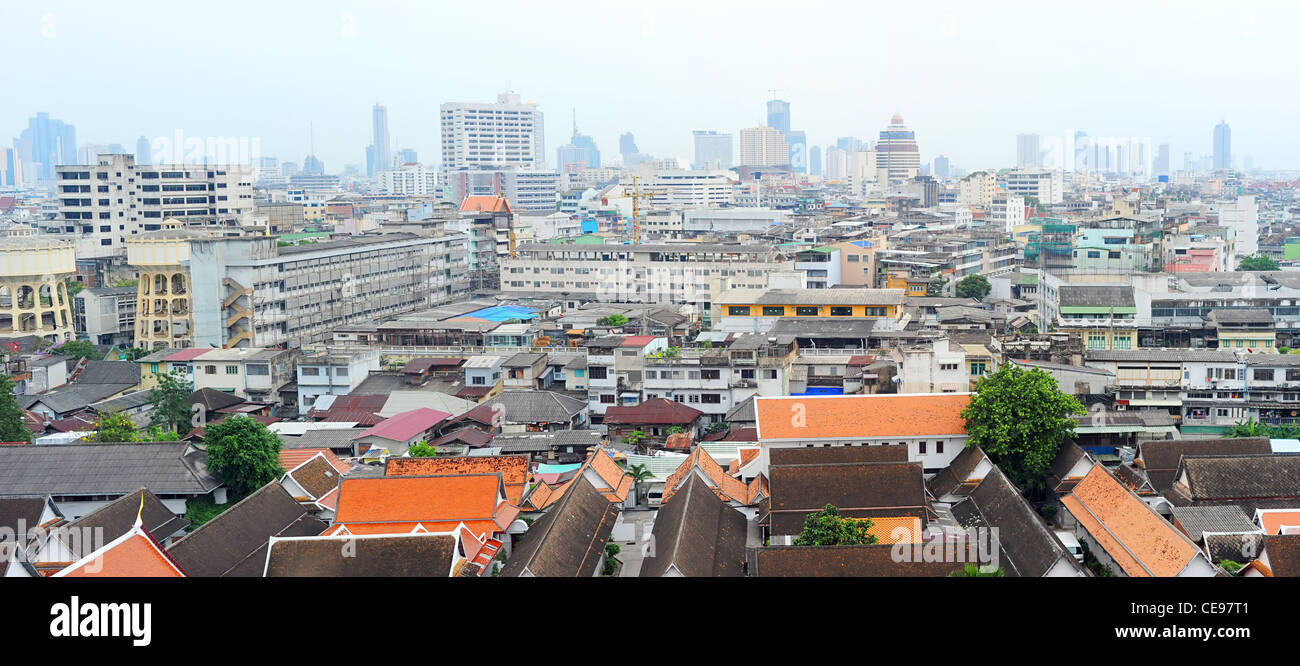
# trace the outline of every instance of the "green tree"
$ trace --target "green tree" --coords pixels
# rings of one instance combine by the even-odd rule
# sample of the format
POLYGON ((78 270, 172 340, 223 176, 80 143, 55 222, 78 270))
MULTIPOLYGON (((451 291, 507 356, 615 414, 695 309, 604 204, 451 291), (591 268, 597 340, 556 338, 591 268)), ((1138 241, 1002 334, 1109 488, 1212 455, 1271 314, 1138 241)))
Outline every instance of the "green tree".
POLYGON ((797 546, 858 545, 871 545, 877 543, 877 537, 869 532, 873 522, 868 518, 849 518, 840 516, 837 507, 828 503, 821 511, 807 515, 800 535, 792 543, 797 546))
POLYGON ((1275 271, 1279 270, 1278 262, 1273 259, 1263 255, 1257 254, 1244 258, 1238 265, 1238 271, 1275 271))
POLYGON ((597 321, 597 326, 608 327, 618 327, 628 323, 628 318, 621 314, 616 313, 599 319, 597 321))
POLYGON ((1027 371, 1015 364, 1007 363, 993 373, 983 376, 976 385, 975 393, 962 413, 968 437, 966 446, 978 446, 1024 491, 1028 492, 1041 485, 1044 477, 1065 439, 1073 435, 1076 423, 1070 416, 1088 412, 1076 398, 1060 391, 1054 378, 1037 367, 1027 371))
POLYGON ((278 435, 268 430, 264 424, 244 415, 234 415, 221 422, 206 426, 204 438, 207 450, 207 467, 221 475, 226 485, 239 497, 245 496, 277 478, 284 473, 279 461, 279 455, 282 445, 278 435))
POLYGON ((953 577, 1004 577, 1004 570, 1000 567, 992 571, 983 571, 982 567, 975 563, 966 563, 962 569, 953 572, 948 576, 953 577))
POLYGON ((1236 576, 1243 567, 1243 565, 1231 559, 1224 559, 1219 562, 1219 567, 1231 575, 1236 576))
POLYGON ((931 277, 927 287, 927 296, 938 297, 943 296, 943 292, 947 282, 946 277, 941 273, 935 273, 931 277))
POLYGON ((714 434, 723 432, 727 432, 730 428, 730 424, 724 421, 718 421, 710 424, 705 428, 705 432, 709 434, 714 434))
POLYGON ((96 422, 95 427, 94 441, 101 442, 136 442, 141 440, 140 434, 135 425, 126 415, 119 411, 110 411, 100 415, 96 422))
POLYGON ((679 434, 685 432, 685 428, 680 425, 675 425, 670 427, 666 430, 666 434, 671 435, 675 434, 679 434))
POLYGON ((82 358, 88 358, 92 360, 97 360, 101 358, 98 348, 94 343, 88 341, 74 340, 70 340, 63 343, 59 348, 58 352, 70 359, 78 360, 82 358))
POLYGON ((112 287, 133 287, 138 286, 139 278, 122 278, 112 282, 112 287))
POLYGON ((191 423, 192 405, 190 399, 192 392, 192 383, 181 373, 175 371, 166 373, 154 373, 157 385, 150 391, 149 402, 152 407, 150 426, 166 430, 178 432, 189 432, 191 423))
POLYGON ((427 442, 422 440, 411 446, 408 450, 409 457, 436 457, 437 453, 435 448, 427 444, 427 442))
POLYGON ((955 291, 958 298, 972 298, 981 300, 987 296, 991 290, 991 285, 985 276, 979 274, 975 274, 966 277, 957 283, 955 291))
POLYGON ((636 429, 624 436, 623 440, 625 444, 635 447, 645 438, 645 434, 641 429, 636 429))
POLYGON ((120 360, 129 361, 136 361, 144 356, 148 356, 151 352, 146 349, 135 347, 130 347, 119 352, 119 356, 120 360))
POLYGON ((70 278, 64 281, 65 290, 69 299, 74 297, 85 288, 83 283, 70 278))
POLYGON ((18 405, 14 391, 14 384, 8 375, 0 375, 0 442, 32 442, 34 436, 26 426, 23 412, 18 405))

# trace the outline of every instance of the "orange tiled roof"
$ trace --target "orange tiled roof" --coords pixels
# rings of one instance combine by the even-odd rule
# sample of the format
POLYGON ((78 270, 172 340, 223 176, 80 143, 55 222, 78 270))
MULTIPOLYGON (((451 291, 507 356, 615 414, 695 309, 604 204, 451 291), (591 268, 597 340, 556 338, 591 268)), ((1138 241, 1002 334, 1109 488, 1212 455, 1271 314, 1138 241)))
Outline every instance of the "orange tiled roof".
POLYGON ((136 528, 115 543, 110 544, 55 575, 63 577, 184 577, 184 574, 143 529, 136 528))
POLYGON ((901 516, 897 517, 871 517, 872 524, 867 533, 877 536, 877 544, 890 545, 901 543, 917 544, 922 542, 922 526, 920 518, 913 516, 901 516))
POLYGON ((389 458, 385 472, 387 476, 414 476, 447 475, 489 474, 501 472, 509 499, 513 504, 519 502, 530 472, 529 457, 521 455, 467 457, 389 458))
POLYGON ((1126 574, 1135 577, 1172 577, 1177 575, 1199 552, 1183 535, 1159 516, 1100 465, 1095 465, 1061 502, 1126 574))
POLYGON ((706 452, 701 448, 696 448, 666 480, 663 492, 663 501, 667 502, 681 485, 686 481, 694 469, 699 469, 705 476, 710 486, 719 497, 725 501, 735 501, 744 505, 752 504, 762 486, 758 483, 760 477, 755 479, 748 484, 730 475, 706 452))
POLYGON ((1291 511, 1273 510, 1266 510, 1259 512, 1259 521, 1265 534, 1270 535, 1275 535, 1280 534, 1282 526, 1300 526, 1300 510, 1291 511))
POLYGON ((887 437, 910 437, 924 435, 964 435, 966 423, 960 414, 970 400, 970 394, 953 393, 916 395, 880 395, 769 397, 755 398, 756 419, 760 438, 765 440, 780 439, 887 437))
POLYGON ((469 196, 463 202, 460 210, 468 212, 502 212, 509 213, 510 209, 506 199, 504 197, 492 195, 482 195, 480 196, 469 196))
POLYGON ((287 471, 292 470, 319 454, 323 454, 333 467, 341 474, 345 474, 350 471, 351 467, 340 459, 330 448, 304 448, 302 449, 282 449, 279 458, 281 467, 287 471))
POLYGON ((453 521, 433 521, 370 523, 335 524, 323 532, 320 536, 361 535, 383 535, 425 533, 440 533, 451 532, 461 524, 473 534, 484 535, 502 530, 495 520, 470 520, 464 521, 457 520, 453 521))
POLYGON ((526 507, 532 510, 541 510, 560 499, 569 486, 590 469, 600 480, 592 483, 611 503, 621 503, 625 501, 634 484, 631 475, 616 464, 609 456, 606 449, 598 448, 583 464, 572 479, 554 488, 541 484, 537 485, 524 503, 526 507))
POLYGON ((432 524, 463 521, 468 524, 475 521, 485 521, 497 525, 495 531, 504 531, 517 514, 518 510, 498 498, 505 493, 500 474, 475 474, 439 476, 389 476, 377 478, 345 479, 340 486, 335 522, 346 526, 354 534, 366 524, 432 524))

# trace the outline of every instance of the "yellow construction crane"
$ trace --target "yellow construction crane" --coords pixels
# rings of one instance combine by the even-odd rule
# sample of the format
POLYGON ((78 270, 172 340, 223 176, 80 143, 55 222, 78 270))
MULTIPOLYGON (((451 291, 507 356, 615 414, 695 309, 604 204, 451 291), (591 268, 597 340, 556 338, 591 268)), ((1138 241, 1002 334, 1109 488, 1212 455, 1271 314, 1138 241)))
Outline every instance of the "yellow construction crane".
POLYGON ((642 190, 639 184, 639 179, 638 175, 632 175, 632 185, 623 189, 623 195, 632 199, 632 221, 633 229, 632 244, 639 244, 641 235, 640 207, 639 203, 642 198, 648 200, 656 196, 669 194, 667 190, 642 190))

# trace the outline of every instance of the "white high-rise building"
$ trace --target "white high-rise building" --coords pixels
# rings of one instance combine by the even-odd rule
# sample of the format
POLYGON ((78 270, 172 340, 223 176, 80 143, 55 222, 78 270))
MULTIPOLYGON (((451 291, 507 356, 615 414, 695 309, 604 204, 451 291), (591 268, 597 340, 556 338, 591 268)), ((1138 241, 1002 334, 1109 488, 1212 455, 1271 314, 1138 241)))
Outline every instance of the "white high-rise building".
POLYGON ((789 164, 789 148, 785 136, 778 130, 772 127, 756 127, 740 129, 741 157, 741 166, 784 166, 789 164))
POLYGON ((394 194, 408 196, 431 196, 442 195, 437 186, 436 171, 421 164, 404 164, 394 170, 378 172, 378 186, 389 194, 394 194))
POLYGON ((860 150, 853 153, 849 176, 849 186, 852 193, 858 196, 865 196, 867 185, 874 183, 879 183, 884 177, 887 181, 887 171, 878 164, 879 156, 874 150, 860 150))
POLYGON ((1017 169, 1004 174, 1006 190, 1009 193, 1035 197, 1041 204, 1046 205, 1058 204, 1064 201, 1063 173, 1058 169, 1017 169))
POLYGON ((695 161, 691 168, 702 170, 729 169, 733 164, 734 155, 732 134, 709 130, 696 130, 693 132, 695 149, 695 161))
MULTIPOLYGON (((657 193, 650 200, 650 207, 655 208, 687 209, 694 208, 711 208, 735 203, 734 175, 724 171, 694 171, 679 169, 661 169, 640 179, 640 185, 643 189, 657 193)), ((608 195, 612 203, 622 200, 621 190, 632 186, 631 176, 620 178, 619 185, 608 195)), ((630 198, 627 203, 630 212, 630 198)))
POLYGON ((1235 252, 1232 264, 1234 268, 1240 260, 1258 253, 1259 225, 1259 215, 1258 204, 1255 195, 1238 196, 1235 201, 1219 203, 1212 208, 1217 208, 1220 226, 1230 227, 1235 230, 1235 252))
POLYGON ((915 133, 906 126, 901 114, 895 114, 886 129, 880 132, 878 141, 875 148, 879 168, 888 170, 888 181, 910 180, 918 176, 920 167, 919 150, 915 137, 915 133))
POLYGON ((441 105, 442 168, 447 169, 487 166, 514 166, 526 168, 542 168, 545 163, 545 152, 543 114, 533 102, 523 103, 519 95, 512 93, 502 93, 495 104, 447 103, 441 105))
POLYGON ((825 161, 824 176, 827 181, 843 180, 847 179, 849 168, 849 153, 837 146, 827 148, 825 152, 825 161))
POLYGON ((994 174, 986 171, 980 171, 967 175, 959 183, 958 203, 969 206, 978 206, 986 208, 991 207, 996 184, 996 178, 994 174))
POLYGON ((1038 134, 1017 134, 1017 168, 1035 168, 1041 166, 1040 155, 1040 138, 1038 134))
POLYGON ((136 165, 134 156, 125 154, 100 155, 96 164, 57 166, 56 173, 59 201, 58 225, 76 240, 78 258, 106 257, 125 253, 125 238, 142 232, 160 230, 164 219, 183 221, 184 226, 207 226, 246 216, 253 212, 253 167, 249 165, 136 165))

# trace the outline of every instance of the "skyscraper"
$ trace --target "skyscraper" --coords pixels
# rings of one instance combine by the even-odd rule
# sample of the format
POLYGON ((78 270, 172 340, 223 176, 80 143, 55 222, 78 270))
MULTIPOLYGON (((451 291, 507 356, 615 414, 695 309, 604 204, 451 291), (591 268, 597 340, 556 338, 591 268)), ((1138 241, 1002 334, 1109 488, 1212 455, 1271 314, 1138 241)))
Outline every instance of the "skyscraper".
POLYGON ((812 146, 809 150, 809 173, 812 175, 822 175, 822 152, 820 146, 812 146))
POLYGON ((143 135, 138 138, 136 145, 136 154, 135 156, 137 165, 151 165, 152 149, 151 142, 143 135))
POLYGON ((543 115, 532 102, 524 103, 517 93, 501 93, 495 103, 445 103, 440 106, 441 117, 442 169, 453 169, 481 166, 512 166, 541 168, 544 164, 544 134, 543 115))
POLYGON ((849 153, 837 145, 838 146, 828 146, 825 152, 825 164, 824 175, 827 180, 836 181, 843 180, 847 178, 849 170, 849 153))
POLYGON ((876 146, 877 160, 877 168, 887 170, 890 181, 903 180, 910 180, 918 175, 920 166, 919 151, 914 132, 907 127, 901 114, 895 114, 891 119, 889 126, 879 134, 879 140, 876 146))
POLYGON ((767 102, 767 126, 774 128, 781 132, 783 136, 788 136, 790 131, 790 107, 789 102, 776 99, 767 102))
POLYGON ((835 145, 846 153, 850 155, 862 149, 863 147, 863 142, 855 137, 840 137, 835 145))
POLYGON ((0 147, 0 186, 9 187, 19 187, 23 185, 22 163, 15 148, 0 147))
POLYGON ((1017 134, 1017 168, 1035 168, 1041 166, 1040 153, 1040 138, 1038 134, 1029 133, 1027 134, 1017 134))
POLYGON ((562 173, 568 165, 580 163, 589 168, 597 168, 601 166, 600 154, 593 138, 580 133, 577 125, 575 112, 573 126, 573 134, 569 144, 560 148, 558 152, 558 167, 562 173))
POLYGON ((734 155, 733 138, 731 134, 710 130, 696 130, 692 133, 694 137, 695 155, 693 168, 699 170, 722 169, 729 169, 733 164, 734 155))
POLYGON ((1231 131, 1229 126, 1223 119, 1219 124, 1215 126, 1213 144, 1213 170, 1225 170, 1231 168, 1231 131))
POLYGON ((624 168, 634 168, 637 164, 652 160, 652 156, 642 153, 638 149, 632 132, 626 132, 620 136, 620 154, 622 158, 624 168))
POLYGON ((785 138, 776 128, 766 127, 745 128, 740 130, 740 162, 742 166, 784 166, 789 164, 790 150, 785 138))
POLYGON ((324 162, 313 154, 308 156, 304 159, 302 171, 304 175, 324 175, 324 162))
POLYGON ((789 162, 793 173, 808 173, 809 163, 809 157, 805 131, 795 131, 793 130, 786 133, 789 158, 789 162))
POLYGON ((373 109, 372 152, 368 153, 367 168, 367 177, 374 177, 377 173, 393 169, 392 148, 389 135, 388 117, 386 107, 376 103, 373 109))
POLYGON ((77 164, 77 150, 76 131, 74 126, 52 118, 46 112, 38 112, 35 117, 30 118, 28 127, 21 132, 14 145, 26 169, 26 178, 29 182, 37 180, 53 180, 56 166, 60 164, 77 164))
POLYGON ((950 178, 950 163, 948 158, 943 155, 935 156, 933 163, 935 177, 942 179, 950 178))
POLYGON ((1158 146, 1153 167, 1153 175, 1158 176, 1167 176, 1171 175, 1170 163, 1171 147, 1169 143, 1163 143, 1158 146))

